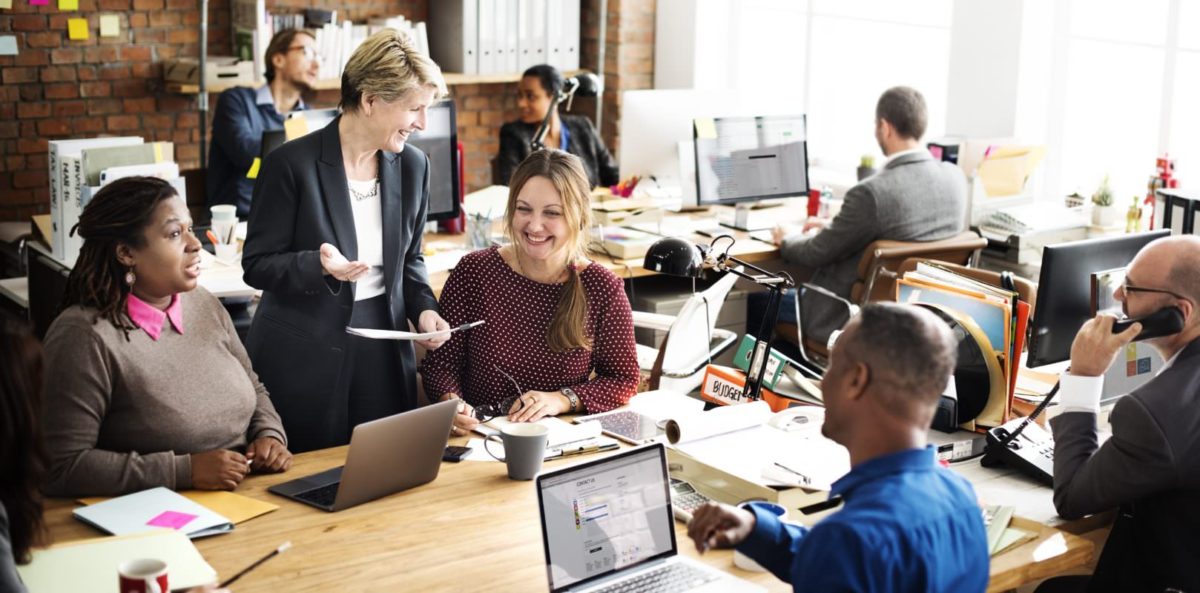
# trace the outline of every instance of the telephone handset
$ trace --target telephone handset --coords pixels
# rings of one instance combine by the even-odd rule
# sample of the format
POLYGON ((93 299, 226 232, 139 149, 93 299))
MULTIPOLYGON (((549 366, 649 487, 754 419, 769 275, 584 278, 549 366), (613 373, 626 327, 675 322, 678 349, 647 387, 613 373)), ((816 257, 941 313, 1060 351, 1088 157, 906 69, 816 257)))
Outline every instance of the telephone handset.
POLYGON ((1148 315, 1138 318, 1125 318, 1115 321, 1112 328, 1113 333, 1120 333, 1125 331, 1134 323, 1142 323, 1142 329, 1133 341, 1138 341, 1171 335, 1181 332, 1184 327, 1184 317, 1182 311, 1176 307, 1166 307, 1148 315))

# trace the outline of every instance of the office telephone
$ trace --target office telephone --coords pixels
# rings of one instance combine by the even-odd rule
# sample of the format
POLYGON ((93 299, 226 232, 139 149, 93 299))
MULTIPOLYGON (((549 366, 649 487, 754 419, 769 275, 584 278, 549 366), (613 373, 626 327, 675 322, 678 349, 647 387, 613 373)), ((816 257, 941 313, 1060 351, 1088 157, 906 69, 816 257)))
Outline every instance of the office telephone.
POLYGON ((1142 329, 1133 341, 1138 341, 1170 335, 1181 332, 1184 325, 1184 319, 1182 311, 1176 307, 1166 307, 1148 315, 1138 318, 1123 318, 1115 321, 1112 329, 1113 333, 1120 333, 1125 331, 1134 323, 1142 323, 1142 329))
POLYGON ((986 452, 980 463, 985 467, 994 467, 1000 465, 1006 465, 1024 473, 1049 486, 1053 486, 1053 462, 1054 442, 1050 433, 1032 421, 1025 425, 1027 418, 1016 418, 1001 426, 988 430, 986 438, 986 452))

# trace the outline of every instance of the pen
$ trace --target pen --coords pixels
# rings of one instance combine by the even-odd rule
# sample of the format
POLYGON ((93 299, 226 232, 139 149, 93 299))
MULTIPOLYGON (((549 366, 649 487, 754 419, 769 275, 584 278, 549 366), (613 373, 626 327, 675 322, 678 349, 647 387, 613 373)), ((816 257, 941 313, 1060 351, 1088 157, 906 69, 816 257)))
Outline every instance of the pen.
POLYGON ((605 445, 594 445, 566 450, 565 448, 558 457, 567 457, 611 450, 618 448, 620 445, 612 444, 605 445))
POLYGON ((477 321, 466 323, 459 326, 453 329, 452 331, 457 331, 469 329, 476 327, 480 325, 484 324, 485 320, 477 320, 477 321))
POLYGON ((786 471, 799 477, 801 479, 797 480, 802 484, 811 484, 811 479, 806 475, 789 467, 775 461, 774 465, 786 471))
POLYGON ((218 588, 225 588, 243 576, 273 557, 290 549, 291 545, 291 541, 286 541, 274 550, 247 567, 230 578, 219 584, 218 588))
POLYGON ((213 245, 216 245, 222 243, 218 238, 216 234, 211 230, 213 229, 209 229, 205 232, 207 237, 213 245))

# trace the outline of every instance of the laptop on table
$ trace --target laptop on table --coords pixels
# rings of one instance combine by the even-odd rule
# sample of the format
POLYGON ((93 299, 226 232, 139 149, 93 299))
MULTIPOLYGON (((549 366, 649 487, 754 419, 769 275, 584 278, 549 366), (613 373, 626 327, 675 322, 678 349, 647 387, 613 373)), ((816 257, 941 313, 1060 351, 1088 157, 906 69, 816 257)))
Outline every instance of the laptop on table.
POLYGON ((552 593, 626 591, 760 592, 764 589, 678 553, 671 503, 665 449, 660 442, 598 460, 543 474, 538 477, 537 486, 547 572, 552 593))
POLYGON ((403 413, 360 424, 354 428, 345 465, 312 475, 269 487, 267 491, 328 511, 338 511, 429 482, 436 478, 458 404, 458 400, 450 400, 403 413))

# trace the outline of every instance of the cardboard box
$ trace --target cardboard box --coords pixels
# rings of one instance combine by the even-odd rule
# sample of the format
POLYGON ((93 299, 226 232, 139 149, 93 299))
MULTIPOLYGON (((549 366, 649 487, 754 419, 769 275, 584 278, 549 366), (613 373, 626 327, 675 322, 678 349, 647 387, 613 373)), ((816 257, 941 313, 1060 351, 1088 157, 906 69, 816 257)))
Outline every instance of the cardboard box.
MULTIPOLYGON (((241 60, 235 57, 227 57, 211 56, 207 58, 206 67, 207 75, 206 80, 208 85, 237 86, 248 86, 256 84, 253 61, 241 60)), ((164 61, 163 76, 165 81, 186 84, 199 84, 200 80, 199 64, 197 58, 179 58, 164 61)))

